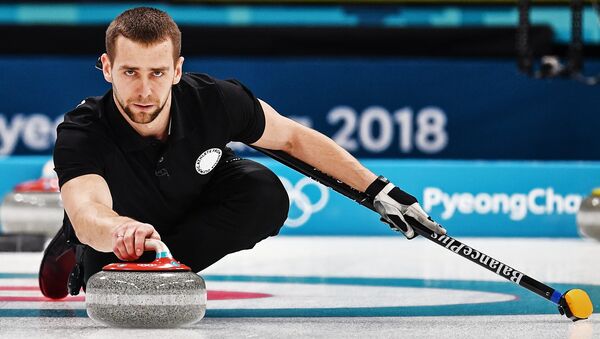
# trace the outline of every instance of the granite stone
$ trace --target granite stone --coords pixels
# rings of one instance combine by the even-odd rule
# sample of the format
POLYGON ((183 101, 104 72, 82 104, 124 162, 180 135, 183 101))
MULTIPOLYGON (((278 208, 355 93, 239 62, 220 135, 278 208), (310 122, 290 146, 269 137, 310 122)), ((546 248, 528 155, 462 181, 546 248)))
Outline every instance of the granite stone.
POLYGON ((192 324, 202 319, 205 313, 207 296, 205 282, 200 276, 192 272, 149 272, 115 271, 101 271, 92 276, 88 282, 86 290, 86 307, 89 317, 108 326, 119 327, 144 328, 170 328, 192 324))

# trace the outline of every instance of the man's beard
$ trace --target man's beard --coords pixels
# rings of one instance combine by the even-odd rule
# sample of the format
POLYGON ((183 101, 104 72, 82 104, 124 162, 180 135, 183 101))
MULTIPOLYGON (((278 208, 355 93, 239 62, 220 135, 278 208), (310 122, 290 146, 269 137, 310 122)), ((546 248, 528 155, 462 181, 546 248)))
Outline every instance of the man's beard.
MULTIPOLYGON (((166 99, 161 105, 159 101, 157 107, 154 111, 149 112, 139 112, 137 113, 132 111, 132 107, 133 103, 129 105, 125 104, 119 96, 115 91, 115 97, 125 113, 129 118, 132 121, 139 124, 146 124, 150 123, 156 119, 156 118, 164 108, 166 104, 167 100, 166 99)), ((154 104, 154 102, 151 103, 154 104)))

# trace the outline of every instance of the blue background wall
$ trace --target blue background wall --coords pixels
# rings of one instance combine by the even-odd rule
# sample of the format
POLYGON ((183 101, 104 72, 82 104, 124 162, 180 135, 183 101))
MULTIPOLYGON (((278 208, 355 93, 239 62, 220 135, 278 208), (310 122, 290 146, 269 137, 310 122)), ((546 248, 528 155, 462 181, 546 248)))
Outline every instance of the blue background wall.
MULTIPOLYGON (((491 162, 414 160, 410 161, 386 160, 367 160, 363 163, 376 173, 382 174, 418 198, 424 208, 454 236, 566 237, 578 237, 575 215, 580 202, 595 187, 600 185, 600 162, 491 162)), ((292 235, 394 235, 375 213, 270 159, 260 158, 258 160, 276 172, 288 191, 291 203, 289 217, 281 234, 292 235)), ((4 195, 20 182, 38 178, 43 165, 49 158, 44 156, 22 156, 0 159, 0 197, 4 195)))
MULTIPOLYGON (((519 74, 512 60, 481 61, 473 60, 397 59, 293 59, 287 58, 265 59, 248 59, 224 58, 210 59, 190 58, 184 67, 188 71, 206 72, 221 78, 235 77, 247 84, 257 96, 269 102, 284 115, 291 116, 327 134, 358 157, 461 159, 525 159, 566 160, 577 159, 600 160, 600 139, 596 135, 600 120, 597 110, 600 104, 597 88, 566 80, 535 80, 519 74)), ((54 127, 65 113, 87 96, 102 95, 108 88, 99 71, 93 68, 95 56, 74 58, 0 57, 0 91, 3 99, 0 105, 0 154, 49 154, 54 141, 54 127)), ((600 62, 588 63, 588 70, 600 69, 600 62)))
MULTIPOLYGON (((600 139, 595 131, 600 125, 598 88, 567 80, 535 80, 518 73, 513 59, 366 58, 276 58, 234 57, 208 58, 188 57, 185 66, 186 71, 205 72, 221 78, 238 78, 282 113, 325 133, 365 162, 374 172, 384 174, 417 197, 433 216, 457 236, 577 236, 574 211, 580 200, 599 184, 600 139), (491 205, 503 199, 509 202, 499 207, 491 205)), ((56 126, 64 114, 87 96, 101 95, 109 88, 93 65, 97 56, 0 55, 0 156, 13 156, 0 159, 0 195, 4 195, 17 183, 37 177, 53 146, 56 126)), ((464 27, 515 26, 519 15, 513 6, 481 7, 434 6, 426 7, 347 8, 342 6, 305 6, 290 10, 276 6, 174 6, 157 4, 172 14, 180 24, 230 26, 304 26, 464 27)), ((269 160, 261 159, 278 173, 293 196, 286 234, 346 234, 363 235, 392 234, 373 213, 334 193, 320 188, 288 169, 269 160)), ((105 25, 118 13, 133 4, 74 4, 70 5, 4 4, 0 6, 0 23, 18 25, 55 24, 86 24, 105 25)), ((570 15, 565 7, 535 7, 531 14, 532 23, 551 25, 558 43, 568 43, 570 31, 570 15)), ((600 43, 600 28, 593 8, 586 8, 584 15, 584 42, 591 45, 600 43)), ((586 60, 585 74, 600 74, 600 60, 586 60)), ((257 156, 246 148, 234 145, 244 155, 257 156)), ((184 45, 202 42, 186 41, 184 45)))

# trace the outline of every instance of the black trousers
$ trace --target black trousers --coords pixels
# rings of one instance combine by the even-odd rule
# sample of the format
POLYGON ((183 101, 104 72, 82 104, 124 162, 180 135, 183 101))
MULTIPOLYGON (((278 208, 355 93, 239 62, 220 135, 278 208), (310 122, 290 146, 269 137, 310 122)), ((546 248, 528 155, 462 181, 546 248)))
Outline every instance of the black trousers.
MULTIPOLYGON (((287 217, 289 206, 288 196, 282 184, 275 174, 261 164, 245 159, 236 158, 216 168, 210 182, 203 191, 208 196, 214 197, 211 203, 201 203, 179 224, 167 235, 161 235, 163 241, 169 248, 175 259, 188 266, 195 272, 201 271, 230 253, 253 248, 255 244, 268 237, 277 235, 287 217)), ((107 264, 121 261, 112 253, 105 253, 96 251, 85 245, 82 255, 84 286, 91 275, 99 271, 107 264)), ((154 253, 146 252, 137 262, 148 262, 154 260, 154 253)))

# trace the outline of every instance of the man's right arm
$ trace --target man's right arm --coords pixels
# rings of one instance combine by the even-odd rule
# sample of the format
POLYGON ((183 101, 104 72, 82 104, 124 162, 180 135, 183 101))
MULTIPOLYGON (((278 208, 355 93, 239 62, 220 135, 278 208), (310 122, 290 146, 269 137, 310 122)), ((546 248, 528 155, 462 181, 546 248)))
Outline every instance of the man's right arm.
POLYGON ((142 223, 127 217, 119 216, 112 208, 112 197, 107 183, 101 176, 94 174, 87 174, 69 180, 61 188, 61 196, 65 210, 79 240, 83 243, 101 252, 114 252, 121 260, 135 260, 144 252, 144 239, 149 238, 161 239, 152 225, 142 223))

